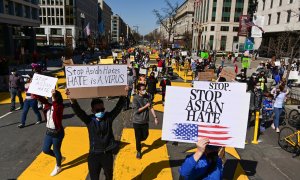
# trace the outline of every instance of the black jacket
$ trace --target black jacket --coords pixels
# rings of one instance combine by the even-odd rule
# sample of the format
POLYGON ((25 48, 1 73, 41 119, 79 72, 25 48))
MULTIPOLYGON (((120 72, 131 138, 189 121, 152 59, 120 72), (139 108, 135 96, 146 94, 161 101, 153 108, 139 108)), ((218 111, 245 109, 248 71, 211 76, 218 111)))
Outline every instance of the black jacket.
POLYGON ((156 93, 156 85, 158 82, 159 81, 155 78, 151 78, 151 77, 147 80, 148 88, 148 92, 152 94, 152 93, 156 93))
POLYGON ((87 115, 86 112, 81 109, 77 102, 72 103, 72 108, 75 113, 86 125, 88 129, 90 146, 90 152, 95 153, 103 153, 115 150, 115 149, 119 147, 114 138, 112 127, 113 120, 116 118, 121 111, 126 100, 124 97, 120 97, 120 98, 114 109, 110 112, 106 112, 104 117, 101 121, 97 121, 94 115, 87 115))

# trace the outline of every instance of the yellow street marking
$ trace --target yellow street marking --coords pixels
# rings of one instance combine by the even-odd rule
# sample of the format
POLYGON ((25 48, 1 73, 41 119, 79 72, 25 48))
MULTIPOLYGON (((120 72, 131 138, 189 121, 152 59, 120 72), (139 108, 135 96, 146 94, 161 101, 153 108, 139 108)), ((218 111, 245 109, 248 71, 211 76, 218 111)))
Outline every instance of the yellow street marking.
POLYGON ((234 178, 232 179, 237 180, 248 180, 249 179, 245 173, 241 165, 239 164, 241 163, 238 163, 235 171, 234 178))
MULTIPOLYGON (((9 104, 11 103, 11 99, 10 94, 9 92, 0 92, 0 104, 9 104)), ((19 99, 17 95, 16 98, 16 103, 19 103, 19 99)), ((22 93, 23 101, 25 98, 25 93, 22 93)))
POLYGON ((49 179, 66 180, 72 179, 81 180, 85 180, 88 173, 87 159, 89 146, 88 135, 87 128, 83 127, 66 127, 65 130, 65 138, 64 138, 61 150, 62 150, 62 155, 67 159, 62 163, 63 171, 55 177, 50 177, 50 174, 54 168, 56 162, 54 157, 51 157, 42 153, 39 155, 37 157, 31 164, 17 179, 24 180, 36 180, 40 179, 45 180, 49 179))
POLYGON ((121 140, 125 145, 120 151, 117 156, 115 160, 114 173, 114 179, 118 180, 123 179, 125 180, 130 179, 162 179, 167 180, 172 179, 172 176, 167 149, 165 142, 160 140, 161 136, 161 130, 149 130, 149 137, 144 143, 142 150, 143 155, 141 160, 136 159, 135 139, 134 130, 132 129, 123 129, 122 139, 121 140))
POLYGON ((226 147, 225 150, 225 152, 231 155, 237 159, 240 160, 241 159, 238 153, 235 148, 230 147, 226 147))
POLYGON ((111 58, 107 58, 109 59, 101 59, 100 64, 113 64, 113 59, 111 58))

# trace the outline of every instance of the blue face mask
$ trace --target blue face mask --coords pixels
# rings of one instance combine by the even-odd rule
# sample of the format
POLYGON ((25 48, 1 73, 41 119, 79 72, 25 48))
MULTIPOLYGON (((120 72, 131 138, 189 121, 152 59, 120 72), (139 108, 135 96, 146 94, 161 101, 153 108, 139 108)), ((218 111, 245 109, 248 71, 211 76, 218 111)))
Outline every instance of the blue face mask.
POLYGON ((96 113, 95 116, 96 118, 100 118, 100 119, 104 117, 105 113, 106 112, 98 112, 100 113, 96 113))

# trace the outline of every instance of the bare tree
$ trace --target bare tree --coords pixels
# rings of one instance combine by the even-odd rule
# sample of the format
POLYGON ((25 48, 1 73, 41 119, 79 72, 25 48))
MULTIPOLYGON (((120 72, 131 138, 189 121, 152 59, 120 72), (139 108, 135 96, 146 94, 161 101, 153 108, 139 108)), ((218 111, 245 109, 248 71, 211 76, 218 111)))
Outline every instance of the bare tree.
POLYGON ((161 9, 161 13, 159 10, 155 9, 154 8, 153 12, 157 19, 157 24, 162 26, 167 33, 168 34, 168 38, 167 43, 169 47, 171 36, 172 34, 176 24, 176 19, 175 19, 177 8, 178 10, 179 5, 180 4, 176 3, 173 5, 169 0, 165 0, 165 2, 167 6, 166 8, 161 9))

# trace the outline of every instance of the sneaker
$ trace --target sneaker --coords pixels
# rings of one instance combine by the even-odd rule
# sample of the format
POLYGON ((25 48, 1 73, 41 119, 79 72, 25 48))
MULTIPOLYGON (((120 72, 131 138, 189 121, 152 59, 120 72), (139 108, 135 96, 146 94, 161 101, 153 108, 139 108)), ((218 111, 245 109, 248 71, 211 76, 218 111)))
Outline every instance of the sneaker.
POLYGON ((55 176, 61 172, 62 168, 57 166, 57 164, 54 169, 50 175, 51 176, 55 176))
POLYGON ((141 152, 137 152, 136 157, 137 159, 141 159, 142 157, 142 156, 141 152))
POLYGON ((10 111, 11 112, 15 111, 15 108, 11 108, 10 111))
POLYGON ((21 124, 18 125, 18 126, 20 129, 25 127, 25 125, 21 124))
POLYGON ((280 133, 280 129, 278 128, 276 128, 276 132, 279 133, 280 133))
POLYGON ((272 128, 273 129, 275 130, 275 127, 273 122, 271 126, 272 128))
POLYGON ((37 125, 43 123, 41 121, 37 121, 35 124, 37 125))

